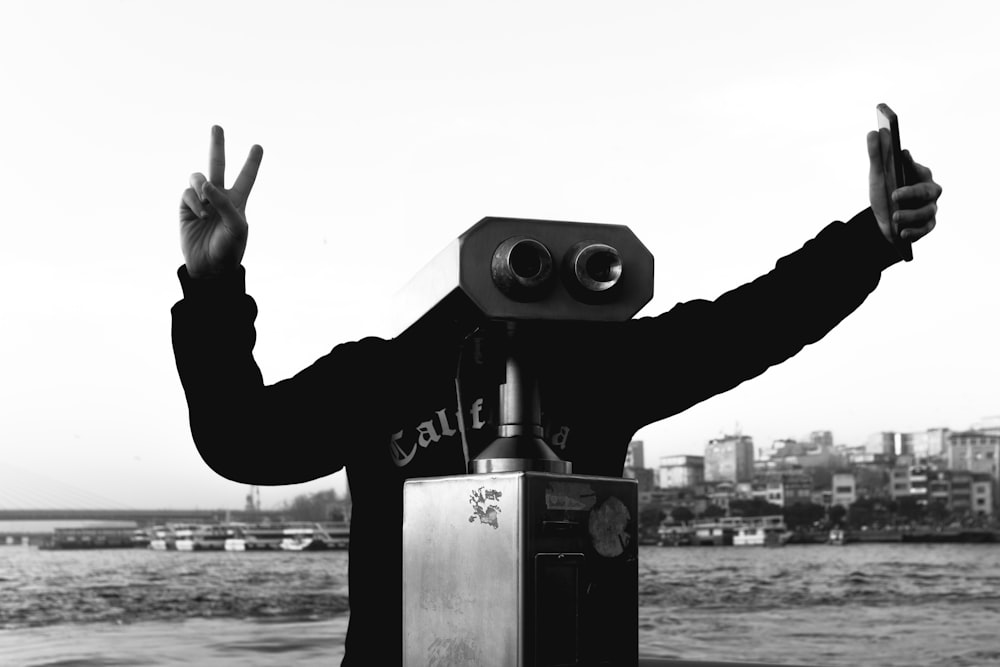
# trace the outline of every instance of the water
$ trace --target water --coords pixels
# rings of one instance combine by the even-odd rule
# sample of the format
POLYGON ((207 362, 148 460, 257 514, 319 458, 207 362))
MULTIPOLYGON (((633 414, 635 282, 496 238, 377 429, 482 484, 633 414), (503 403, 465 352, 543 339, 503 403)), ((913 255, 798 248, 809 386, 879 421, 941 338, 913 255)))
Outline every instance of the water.
MULTIPOLYGON (((640 549, 640 654, 692 660, 758 661, 802 665, 958 666, 1000 665, 1000 545, 944 544, 853 544, 846 546, 805 545, 777 548, 697 547, 640 549)), ((347 625, 346 552, 289 553, 157 552, 146 550, 46 551, 21 547, 0 548, 0 665, 15 667, 63 667, 183 664, 210 667, 285 665, 326 667, 339 664, 347 625)))

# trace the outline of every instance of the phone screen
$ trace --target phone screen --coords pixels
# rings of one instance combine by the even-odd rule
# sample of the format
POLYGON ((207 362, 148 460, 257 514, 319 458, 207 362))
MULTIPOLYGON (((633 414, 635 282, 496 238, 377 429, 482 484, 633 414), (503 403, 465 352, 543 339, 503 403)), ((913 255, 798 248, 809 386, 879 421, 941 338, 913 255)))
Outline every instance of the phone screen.
POLYGON ((894 190, 906 184, 904 168, 897 115, 885 103, 877 105, 878 129, 885 186, 890 215, 890 223, 892 230, 893 242, 903 257, 905 261, 912 261, 912 244, 899 238, 900 229, 897 223, 892 221, 891 217, 898 209, 897 204, 892 200, 891 195, 894 190))

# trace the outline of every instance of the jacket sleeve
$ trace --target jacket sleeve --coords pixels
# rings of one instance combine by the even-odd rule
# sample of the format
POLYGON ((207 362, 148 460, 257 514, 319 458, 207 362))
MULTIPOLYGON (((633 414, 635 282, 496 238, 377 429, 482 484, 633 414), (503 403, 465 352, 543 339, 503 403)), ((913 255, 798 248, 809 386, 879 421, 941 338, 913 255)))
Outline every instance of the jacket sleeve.
POLYGON ((882 270, 900 259, 896 252, 884 238, 870 209, 866 209, 847 222, 833 222, 798 250, 778 260, 772 271, 715 299, 681 303, 659 316, 631 320, 622 331, 623 340, 616 341, 625 368, 638 369, 641 378, 626 385, 633 390, 621 393, 620 414, 632 417, 636 428, 672 416, 708 398, 728 390, 797 354, 807 344, 816 342, 856 309, 877 286, 882 270))
POLYGON ((270 485, 299 483, 331 474, 350 462, 374 421, 379 403, 379 366, 372 363, 385 353, 386 341, 374 338, 338 345, 331 352, 291 378, 266 386, 254 358, 256 303, 245 292, 245 273, 242 267, 231 276, 197 281, 189 277, 183 265, 178 272, 185 297, 172 307, 172 340, 176 364, 187 401, 191 434, 202 458, 219 475, 243 483, 270 485))

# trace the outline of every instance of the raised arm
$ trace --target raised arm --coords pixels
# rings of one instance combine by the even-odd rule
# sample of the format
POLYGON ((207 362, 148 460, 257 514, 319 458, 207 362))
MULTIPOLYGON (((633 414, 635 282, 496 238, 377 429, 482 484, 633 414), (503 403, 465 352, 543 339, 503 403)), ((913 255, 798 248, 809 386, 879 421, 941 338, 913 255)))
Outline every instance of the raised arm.
POLYGON ((246 204, 264 152, 254 145, 232 188, 224 188, 225 155, 223 129, 217 126, 212 128, 208 177, 194 173, 180 203, 180 230, 184 265, 177 271, 185 297, 173 307, 172 340, 178 372, 186 395, 192 436, 204 461, 221 476, 243 483, 286 484, 303 482, 335 472, 349 461, 364 429, 372 426, 382 389, 377 359, 386 357, 385 341, 372 339, 341 345, 292 378, 267 386, 254 357, 256 304, 245 292, 244 268, 240 265, 247 242, 246 204))
MULTIPOLYGON (((712 300, 697 300, 680 304, 658 317, 643 318, 627 323, 614 347, 622 352, 616 366, 636 370, 648 381, 627 383, 630 391, 620 392, 619 411, 639 427, 678 413, 706 399, 730 389, 797 354, 806 345, 817 342, 860 305, 877 286, 883 270, 901 259, 890 241, 890 227, 879 152, 871 134, 868 138, 870 164, 869 185, 871 206, 846 222, 833 222, 800 249, 778 260, 771 271, 712 300)), ((942 191, 927 168, 914 162, 906 153, 919 182, 896 190, 892 195, 905 209, 898 214, 904 240, 917 241, 936 226, 937 201, 942 191)))

